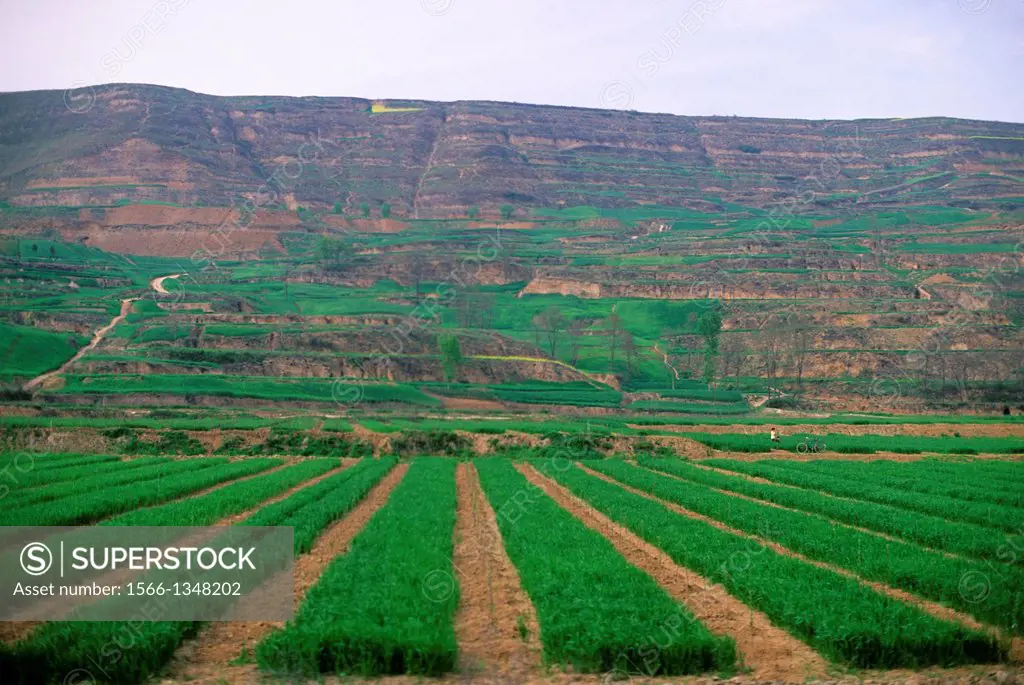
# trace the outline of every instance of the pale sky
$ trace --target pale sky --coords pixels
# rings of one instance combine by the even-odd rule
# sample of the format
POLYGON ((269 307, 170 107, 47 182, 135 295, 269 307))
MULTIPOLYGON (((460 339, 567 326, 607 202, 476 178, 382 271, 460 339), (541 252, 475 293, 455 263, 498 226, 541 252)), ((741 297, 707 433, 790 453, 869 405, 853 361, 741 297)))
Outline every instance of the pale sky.
POLYGON ((1024 0, 585 0, 88 0, 0 0, 0 91, 68 88, 114 82, 153 83, 220 95, 313 95, 397 99, 462 100, 479 99, 704 115, 823 118, 946 116, 1024 122, 1024 0))

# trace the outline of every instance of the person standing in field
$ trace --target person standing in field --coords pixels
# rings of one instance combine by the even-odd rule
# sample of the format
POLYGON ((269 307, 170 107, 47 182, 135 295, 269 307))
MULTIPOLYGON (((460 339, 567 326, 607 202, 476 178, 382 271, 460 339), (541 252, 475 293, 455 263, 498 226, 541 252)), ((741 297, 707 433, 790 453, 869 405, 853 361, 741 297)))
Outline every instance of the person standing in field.
POLYGON ((773 443, 781 443, 776 430, 773 426, 770 431, 770 441, 773 443))

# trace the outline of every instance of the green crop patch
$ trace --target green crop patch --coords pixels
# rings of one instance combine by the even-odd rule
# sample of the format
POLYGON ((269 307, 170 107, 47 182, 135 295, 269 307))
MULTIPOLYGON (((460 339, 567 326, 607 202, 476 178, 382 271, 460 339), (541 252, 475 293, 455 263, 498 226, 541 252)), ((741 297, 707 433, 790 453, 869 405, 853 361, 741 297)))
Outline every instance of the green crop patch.
POLYGON ((840 522, 879 532, 935 549, 974 558, 993 561, 1007 561, 1009 548, 1024 549, 1024 537, 993 536, 990 529, 972 524, 949 521, 945 519, 874 502, 846 499, 810 490, 752 481, 739 475, 733 476, 672 459, 652 459, 641 456, 640 463, 647 467, 704 485, 825 517, 840 522))
POLYGON ((971 523, 991 529, 1017 534, 1024 529, 1024 511, 1013 507, 959 500, 952 498, 906 491, 866 482, 860 482, 839 476, 832 476, 809 470, 803 471, 780 467, 768 462, 740 462, 724 459, 711 459, 704 463, 723 469, 760 477, 776 482, 839 496, 869 501, 940 517, 952 521, 971 523))
POLYGON ((229 484, 205 495, 129 512, 105 521, 104 525, 135 526, 209 526, 224 518, 250 509, 267 499, 339 467, 340 461, 328 459, 312 459, 251 478, 243 482, 229 484))
POLYGON ((0 512, 0 525, 11 526, 36 526, 81 525, 142 507, 154 505, 241 477, 254 474, 281 463, 278 459, 256 459, 230 463, 217 462, 207 467, 207 458, 194 461, 196 468, 191 471, 153 479, 133 488, 118 486, 83 493, 54 502, 40 502, 13 510, 0 512))
POLYGON ((264 507, 244 521, 242 525, 257 526, 289 526, 294 529, 295 555, 308 552, 326 526, 348 513, 397 463, 397 459, 390 457, 379 459, 363 459, 357 464, 300 491, 279 502, 264 507))
POLYGON ((627 563, 604 537, 585 526, 524 478, 508 460, 478 461, 481 484, 496 513, 506 549, 537 612, 545 661, 583 673, 642 673, 649 677, 733 670, 736 657, 735 645, 730 638, 713 636, 704 625, 664 592, 652 578, 627 563), (674 634, 669 646, 655 645, 653 636, 662 635, 667 625, 674 634))
POLYGON ((23 505, 33 502, 59 499, 77 494, 84 491, 131 483, 138 483, 155 478, 195 468, 192 464, 185 462, 174 463, 163 457, 145 457, 125 462, 104 462, 94 466, 76 467, 59 470, 64 473, 60 479, 31 487, 28 482, 22 483, 5 498, 5 506, 23 505))
POLYGON ((154 375, 68 375, 66 385, 59 392, 71 394, 96 394, 103 395, 133 393, 184 395, 205 395, 287 401, 309 401, 333 403, 339 398, 349 398, 370 404, 392 403, 439 407, 441 402, 408 385, 372 382, 343 381, 327 378, 255 377, 216 375, 185 375, 158 374, 154 375))
POLYGON ((389 499, 353 541, 349 551, 332 562, 306 596, 294 620, 265 638, 255 649, 260 667, 276 672, 372 676, 396 674, 435 676, 456 670, 457 649, 453 622, 459 594, 452 563, 456 500, 453 460, 421 459, 414 462, 389 499))
POLYGON ((836 524, 828 519, 801 512, 793 512, 767 504, 751 502, 697 484, 676 479, 617 461, 594 463, 592 468, 623 483, 726 524, 738 530, 776 542, 804 556, 849 570, 862 577, 910 592, 958 609, 982 621, 1020 634, 1024 629, 1024 575, 1014 568, 1005 566, 997 576, 985 562, 957 558, 836 524), (962 578, 989 577, 988 594, 984 602, 978 602, 976 596, 964 591, 962 578))
POLYGON ((949 480, 940 473, 919 471, 913 474, 903 463, 893 463, 880 460, 871 463, 839 461, 835 460, 804 462, 780 461, 773 462, 779 466, 801 470, 805 469, 824 474, 846 476, 859 481, 874 483, 887 487, 981 503, 990 503, 1005 506, 1024 507, 1024 487, 1019 487, 1006 491, 994 486, 993 478, 976 479, 965 469, 960 469, 955 480, 949 480))
POLYGON ((16 377, 24 378, 36 375, 55 369, 68 360, 89 341, 87 337, 72 333, 56 333, 26 326, 5 324, 0 324, 0 380, 16 377))
POLYGON ((917 454, 926 452, 969 455, 982 453, 1001 454, 1011 454, 1024 453, 1024 440, 1017 438, 974 437, 968 438, 942 438, 938 437, 828 434, 820 437, 804 434, 782 435, 779 443, 771 443, 765 435, 732 434, 726 433, 714 434, 693 432, 685 435, 712 448, 729 451, 757 453, 779 449, 795 452, 807 450, 803 449, 816 442, 823 443, 829 451, 853 454, 867 454, 884 451, 908 454, 917 454))
POLYGON ((663 505, 627 491, 575 468, 550 470, 551 476, 603 513, 667 553, 674 561, 727 588, 731 594, 766 614, 775 623, 800 638, 829 659, 858 668, 885 668, 996 662, 1006 657, 995 637, 931 617, 920 610, 882 596, 854 580, 779 553, 701 521, 674 512, 663 505))

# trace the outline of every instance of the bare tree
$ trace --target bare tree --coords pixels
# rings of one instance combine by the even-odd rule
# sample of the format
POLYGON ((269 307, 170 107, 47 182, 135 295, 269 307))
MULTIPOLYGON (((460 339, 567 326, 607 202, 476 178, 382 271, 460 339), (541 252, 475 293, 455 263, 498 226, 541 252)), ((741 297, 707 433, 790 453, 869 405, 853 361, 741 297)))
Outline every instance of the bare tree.
POLYGON ((628 331, 622 330, 622 340, 621 344, 627 367, 627 379, 632 377, 634 373, 634 363, 638 355, 638 348, 632 335, 628 331))
POLYGON ((546 340, 549 354, 552 358, 556 358, 559 338, 566 325, 566 320, 560 309, 557 306, 551 305, 535 318, 535 323, 540 331, 542 331, 546 340))
POLYGON ((580 348, 582 339, 586 326, 585 322, 581 319, 575 319, 571 321, 568 329, 569 341, 569 348, 570 364, 575 367, 578 363, 580 355, 580 348))
POLYGON ((421 254, 416 254, 409 260, 409 269, 410 277, 414 284, 416 297, 420 297, 422 280, 424 279, 426 270, 426 262, 424 258, 421 254))
POLYGON ((615 311, 612 311, 606 321, 606 332, 608 340, 611 361, 614 362, 616 357, 616 352, 621 341, 621 336, 623 330, 621 320, 615 311))
POLYGON ((722 376, 726 377, 738 378, 743 375, 743 371, 749 355, 749 350, 737 336, 725 336, 721 344, 722 376))
POLYGON ((802 386, 802 378, 804 373, 805 363, 808 355, 813 346, 814 340, 814 333, 806 319, 798 316, 790 316, 788 322, 789 331, 788 340, 788 346, 796 372, 798 384, 802 386))

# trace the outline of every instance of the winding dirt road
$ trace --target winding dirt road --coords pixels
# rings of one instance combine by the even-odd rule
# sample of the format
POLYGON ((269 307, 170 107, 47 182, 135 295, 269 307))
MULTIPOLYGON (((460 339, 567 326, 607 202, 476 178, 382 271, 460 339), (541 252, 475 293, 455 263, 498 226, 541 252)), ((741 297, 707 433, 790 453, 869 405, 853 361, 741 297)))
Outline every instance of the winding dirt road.
POLYGON ((171 279, 177 279, 184 274, 172 274, 174 275, 169 275, 158 277, 152 280, 150 284, 152 289, 159 294, 170 294, 163 285, 166 280, 171 279))
MULTIPOLYGON (((72 357, 55 370, 47 372, 28 381, 22 388, 27 391, 40 386, 48 380, 66 371, 77 361, 88 352, 96 347, 113 328, 123 321, 131 311, 133 303, 141 298, 135 297, 122 299, 119 314, 112 319, 107 325, 97 330, 88 344, 82 348, 72 357)), ((163 285, 165 280, 180 277, 181 273, 154 278, 150 283, 151 289, 160 294, 169 294, 163 285)))

